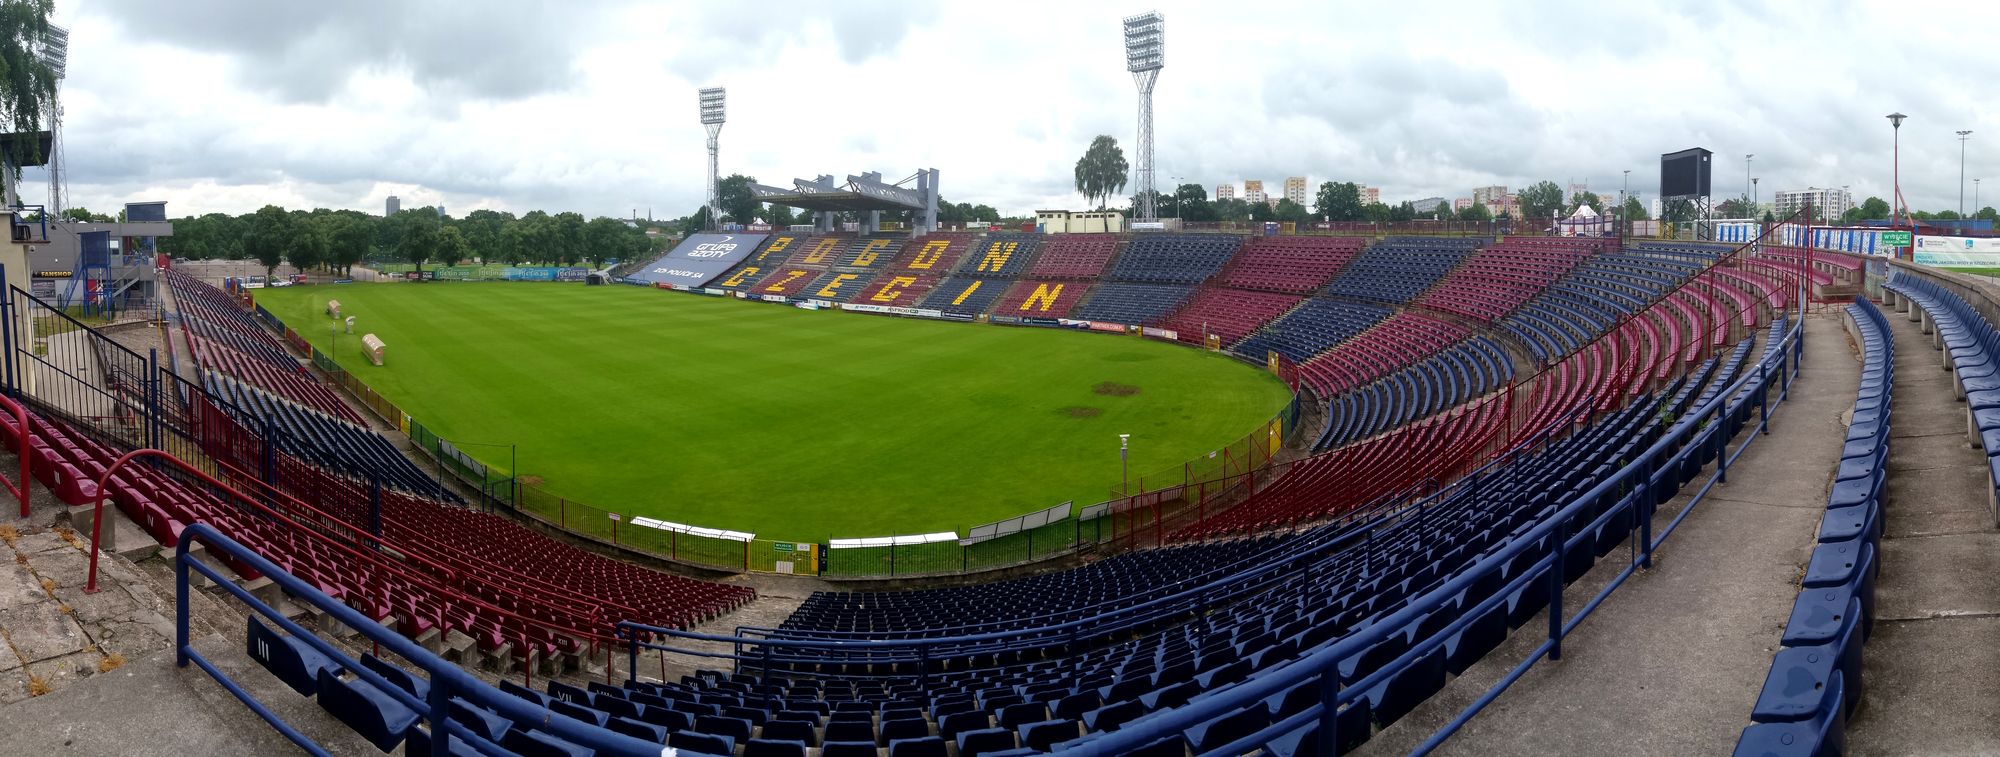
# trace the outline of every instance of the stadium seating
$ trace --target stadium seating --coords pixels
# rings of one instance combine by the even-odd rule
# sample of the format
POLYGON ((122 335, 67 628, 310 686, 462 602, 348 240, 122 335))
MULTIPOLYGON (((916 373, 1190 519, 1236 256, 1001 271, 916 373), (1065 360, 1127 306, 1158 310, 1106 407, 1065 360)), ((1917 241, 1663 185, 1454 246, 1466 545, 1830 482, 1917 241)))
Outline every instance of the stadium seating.
POLYGON ((1035 279, 1095 279, 1101 275, 1117 250, 1121 241, 1118 234, 1064 234, 1055 235, 1043 242, 1032 267, 1024 278, 1035 279))
POLYGON ((921 275, 926 274, 939 277, 955 268, 975 240, 974 234, 959 232, 934 232, 915 239, 902 246, 901 252, 888 267, 889 271, 921 275))
POLYGON ((1308 299, 1302 305, 1262 328, 1233 347, 1233 351, 1255 360, 1263 360, 1268 350, 1278 352, 1294 362, 1300 362, 1377 324, 1393 312, 1384 306, 1327 299, 1308 299))
POLYGON ((1895 349, 1886 318, 1872 303, 1860 299, 1845 310, 1860 341, 1863 364, 1860 386, 1829 499, 1795 604, 1764 683, 1736 749, 1736 755, 1810 756, 1841 752, 1846 717, 1852 714, 1865 692, 1861 660, 1863 646, 1873 627, 1882 519, 1882 496, 1890 438, 1895 349))
POLYGON ((1318 397, 1331 398, 1420 360, 1465 337, 1468 333, 1465 327, 1414 311, 1404 311, 1300 364, 1300 380, 1311 387, 1318 397))
POLYGON ((1181 340, 1200 343, 1205 335, 1216 335, 1222 344, 1233 344, 1258 328, 1298 306, 1303 298, 1296 294, 1214 287, 1204 287, 1198 291, 1170 316, 1160 319, 1161 326, 1177 331, 1181 340))
POLYGON ((953 276, 933 287, 921 302, 920 307, 937 309, 946 312, 968 315, 983 313, 1014 284, 1010 280, 965 276, 953 276))
POLYGON ((873 281, 854 290, 854 294, 846 301, 857 304, 890 307, 914 307, 940 282, 939 276, 931 274, 921 274, 892 270, 883 273, 873 281))
POLYGON ((882 270, 888 268, 903 252, 908 235, 904 233, 885 232, 878 234, 861 236, 853 240, 839 253, 832 265, 845 269, 882 270))
POLYGON ((1001 233, 989 235, 984 242, 976 245, 970 254, 964 256, 956 271, 960 275, 1000 278, 1014 278, 1026 271, 1036 262, 1042 249, 1045 235, 1030 233, 1001 233))
POLYGON ((387 439, 364 428, 338 421, 276 398, 219 374, 209 373, 206 388, 211 396, 227 401, 225 408, 246 428, 255 430, 260 438, 275 439, 279 448, 285 453, 361 480, 378 478, 383 485, 442 501, 459 502, 459 498, 403 456, 387 439))
POLYGON ((1221 274, 1220 284, 1233 288, 1304 294, 1318 291, 1365 246, 1366 240, 1358 237, 1266 236, 1251 238, 1221 274))
POLYGON ((1487 322, 1499 319, 1547 288, 1549 284, 1589 256, 1597 245, 1594 240, 1518 238, 1478 251, 1417 300, 1418 305, 1454 313, 1487 322))
POLYGON ((1152 323, 1173 310, 1193 291, 1193 287, 1186 285, 1111 282, 1100 284, 1090 297, 1075 309, 1073 317, 1080 319, 1135 325, 1152 323))
POLYGON ((991 312, 996 317, 1060 318, 1068 316, 1071 310, 1091 289, 1091 282, 1083 281, 1044 280, 1031 278, 1018 281, 994 302, 991 312))
POLYGON ((1336 448, 1456 407, 1504 386, 1515 374, 1506 353, 1486 337, 1468 338, 1361 388, 1335 397, 1327 411, 1325 425, 1313 447, 1323 450, 1336 448))
POLYGON ((1382 242, 1366 248, 1335 277, 1325 290, 1328 295, 1398 304, 1410 302, 1466 259, 1482 240, 1470 238, 1390 237, 1382 242))
POLYGON ((1123 282, 1172 284, 1194 284, 1202 282, 1214 275, 1229 261, 1244 241, 1244 237, 1224 234, 1138 234, 1133 236, 1107 276, 1114 281, 1123 282))
POLYGON ((1931 333, 1935 346, 1942 348, 1941 359, 1952 374, 1955 392, 1965 401, 1968 441, 1982 448, 1989 460, 1990 481, 1996 496, 2000 498, 2000 371, 2000 333, 1982 313, 1951 290, 1931 280, 1896 270, 1883 286, 1900 300, 1908 302, 1912 318, 1923 324, 1923 330, 1931 333))

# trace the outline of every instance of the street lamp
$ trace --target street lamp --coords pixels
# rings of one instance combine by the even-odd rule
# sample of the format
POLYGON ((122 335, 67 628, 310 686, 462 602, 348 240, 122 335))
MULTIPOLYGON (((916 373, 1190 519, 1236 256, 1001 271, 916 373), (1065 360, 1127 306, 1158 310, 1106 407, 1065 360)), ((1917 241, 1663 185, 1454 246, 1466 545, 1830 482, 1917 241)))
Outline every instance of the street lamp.
POLYGON ((1956 132, 1961 142, 1961 162, 1958 216, 1962 220, 1966 217, 1965 213, 1963 192, 1965 179, 1965 165, 1966 143, 1972 130, 1960 130, 1956 132))
POLYGON ((1630 169, 1622 170, 1623 176, 1623 182, 1621 185, 1620 206, 1622 209, 1628 196, 1629 196, 1629 179, 1630 169))
POLYGON ((1130 434, 1119 434, 1120 444, 1121 470, 1121 496, 1129 497, 1129 465, 1128 450, 1130 434))
POLYGON ((1886 116, 1892 123, 1893 134, 1892 139, 1892 229, 1899 223, 1902 204, 1899 179, 1899 143, 1900 125, 1908 116, 1899 112, 1894 112, 1886 116))
POLYGON ((1745 157, 1746 164, 1745 168, 1746 172, 1746 184, 1754 183, 1750 176, 1751 170, 1751 164, 1755 154, 1746 154, 1745 157))
POLYGON ((1761 177, 1752 177, 1751 181, 1752 187, 1752 210, 1753 216, 1759 208, 1760 204, 1758 200, 1758 184, 1761 177))

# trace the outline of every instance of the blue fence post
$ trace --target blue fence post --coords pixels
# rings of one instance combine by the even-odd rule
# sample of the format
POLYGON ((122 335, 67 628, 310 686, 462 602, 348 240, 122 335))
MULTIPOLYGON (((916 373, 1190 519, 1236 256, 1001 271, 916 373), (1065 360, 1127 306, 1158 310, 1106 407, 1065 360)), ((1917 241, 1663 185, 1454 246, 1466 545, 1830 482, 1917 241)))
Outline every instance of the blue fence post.
POLYGON ((175 656, 177 667, 184 668, 189 664, 189 606, 188 549, 191 538, 184 538, 176 545, 175 556, 176 598, 176 633, 175 656))
MULTIPOLYGON (((1760 361, 1758 365, 1758 406, 1760 425, 1760 433, 1765 436, 1770 433, 1768 422, 1768 405, 1770 394, 1770 388, 1767 375, 1767 361, 1760 361)), ((1786 350, 1781 350, 1780 358, 1782 363, 1786 350)))
POLYGON ((627 629, 620 627, 613 630, 617 632, 623 632, 629 634, 628 643, 628 681, 637 681, 637 659, 639 652, 639 632, 635 629, 627 629))
MULTIPOLYGON (((0 336, 4 336, 6 347, 5 354, 6 387, 9 394, 16 397, 20 396, 19 385, 16 380, 15 367, 15 356, 20 335, 16 333, 13 315, 14 309, 14 298, 11 292, 0 293, 0 336)), ((0 265, 0 280, 4 280, 5 270, 4 265, 0 265)))
POLYGON ((1562 601, 1564 586, 1563 565, 1569 522, 1562 519, 1551 535, 1551 562, 1548 573, 1550 597, 1548 603, 1549 634, 1551 646, 1548 658, 1557 661, 1561 659, 1562 623, 1562 601))
POLYGON ((1638 486, 1639 498, 1634 508, 1639 528, 1640 564, 1643 568, 1650 569, 1653 550, 1652 529, 1651 519, 1656 503, 1656 499, 1651 490, 1651 483, 1657 467, 1657 461, 1648 456, 1641 470, 1641 479, 1638 486))
POLYGON ((449 728, 447 722, 450 709, 449 701, 452 695, 449 679, 442 676, 431 676, 431 685, 428 693, 429 719, 431 726, 431 750, 428 754, 437 755, 447 755, 451 753, 449 728))
POLYGON ((1724 426, 1730 422, 1723 409, 1729 403, 1725 402, 1717 405, 1715 418, 1707 431, 1713 438, 1716 451, 1718 471, 1716 480, 1720 484, 1727 485, 1728 453, 1728 435, 1724 433, 1724 426))
POLYGON ((1322 709, 1318 731, 1317 754, 1328 755, 1338 754, 1337 722, 1338 712, 1337 700, 1339 687, 1338 663, 1334 663, 1320 673, 1321 677, 1319 692, 1322 709))

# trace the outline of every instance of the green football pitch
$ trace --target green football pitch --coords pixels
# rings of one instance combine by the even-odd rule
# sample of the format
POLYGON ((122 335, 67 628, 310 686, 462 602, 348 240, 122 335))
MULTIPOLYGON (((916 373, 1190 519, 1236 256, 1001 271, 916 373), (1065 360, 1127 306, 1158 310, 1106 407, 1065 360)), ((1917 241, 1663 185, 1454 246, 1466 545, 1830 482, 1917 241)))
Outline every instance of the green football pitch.
POLYGON ((1282 410, 1291 394, 1269 373, 1212 352, 1127 336, 828 312, 622 286, 596 287, 569 284, 439 282, 305 286, 257 291, 257 301, 417 421, 498 469, 508 467, 508 445, 517 445, 519 473, 552 494, 608 510, 782 539, 805 540, 960 530, 1072 500, 1079 506, 1104 500, 1121 481, 1117 434, 1132 434, 1131 474, 1161 470, 1238 440, 1282 410), (330 297, 357 319, 357 334, 332 336, 324 309, 330 297), (362 333, 376 333, 386 344, 386 366, 371 366, 359 353, 362 333))

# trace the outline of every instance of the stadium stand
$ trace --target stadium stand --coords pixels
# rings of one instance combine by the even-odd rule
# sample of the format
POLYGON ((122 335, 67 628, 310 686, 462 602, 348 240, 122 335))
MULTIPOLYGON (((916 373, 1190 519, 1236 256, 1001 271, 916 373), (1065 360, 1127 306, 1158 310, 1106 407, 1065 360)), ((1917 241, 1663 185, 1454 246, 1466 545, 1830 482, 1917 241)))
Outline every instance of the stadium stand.
POLYGON ((954 276, 938 284, 920 303, 920 307, 938 309, 945 312, 967 315, 983 313, 1013 285, 1009 280, 964 276, 954 276))
POLYGON ((970 254, 965 256, 955 273, 962 275, 1001 278, 1014 278, 1026 271, 1038 260, 1044 241, 1044 235, 1028 233, 1002 233, 991 235, 970 254))
POLYGON ((1219 283, 1233 288, 1302 294, 1308 294, 1319 290, 1366 245, 1366 240, 1356 237, 1267 236, 1252 237, 1224 270, 1219 283))
POLYGON ((891 307, 913 307, 938 285, 939 279, 936 275, 908 273, 894 270, 885 272, 867 285, 858 289, 848 301, 857 304, 891 307))
POLYGON ((1327 299, 1308 299, 1302 305, 1263 327, 1231 349, 1254 360, 1263 360, 1267 351, 1276 351, 1295 362, 1301 362, 1374 326, 1392 313, 1391 309, 1384 306, 1327 299))
POLYGON ((1467 336, 1470 332, 1463 326, 1414 311, 1403 311, 1300 364, 1300 380, 1311 387, 1318 397, 1331 398, 1413 363, 1467 336))
POLYGON ((1590 255, 1599 244, 1594 240, 1516 238, 1494 246, 1482 248, 1416 301, 1418 305, 1454 313, 1487 322, 1499 319, 1544 290, 1554 281, 1590 255))
POLYGON ((1072 309, 1091 289, 1092 283, 1088 281, 1043 280, 1032 278, 1017 282, 996 300, 991 311, 994 316, 1049 318, 1067 317, 1072 309))
POLYGON ((1257 329, 1297 307, 1303 298, 1295 294, 1225 288, 1205 287, 1199 290, 1171 315, 1159 320, 1163 327, 1176 330, 1181 340, 1200 343, 1205 335, 1215 335, 1222 344, 1233 344, 1257 329))
POLYGON ((1107 275, 1112 281, 1141 283, 1192 284, 1203 282, 1214 275, 1230 260, 1244 241, 1244 237, 1224 234, 1140 234, 1132 237, 1107 275))
POLYGON ((201 286, 185 273, 169 270, 162 275, 171 290, 175 291, 182 309, 183 337, 195 359, 210 370, 222 372, 337 418, 358 423, 362 419, 325 386, 312 379, 302 366, 253 318, 220 291, 201 286))
POLYGON ((1112 282, 1100 284, 1092 294, 1075 309, 1074 318, 1132 325, 1152 323, 1174 309, 1193 291, 1194 287, 1186 285, 1112 282))
POLYGON ((1067 234, 1054 236, 1043 243, 1032 267, 1024 278, 1041 279, 1094 279, 1100 276, 1117 251, 1121 241, 1118 234, 1067 234))
POLYGON ((1327 294, 1350 298, 1400 304, 1410 302, 1459 264, 1485 240, 1475 238, 1390 237, 1381 242, 1366 248, 1335 277, 1325 290, 1327 294))
POLYGON ((1761 691, 1735 750, 1737 755, 1807 756, 1842 752, 1846 717, 1851 716, 1863 697, 1862 648, 1873 627, 1882 520, 1882 493, 1887 471, 1894 378, 1894 346, 1886 318, 1872 303, 1859 299, 1845 311, 1860 344, 1863 363, 1861 380, 1839 465, 1801 588, 1761 691))
POLYGON ((1913 317, 1920 318, 1944 351, 1943 357, 1953 374, 1955 392, 1965 401, 1968 442, 1982 448, 1989 461, 1990 479, 1996 497, 2000 497, 2000 370, 2000 333, 1985 316, 1955 293, 1933 281, 1895 271, 1883 286, 1885 290, 1914 304, 1913 317))

